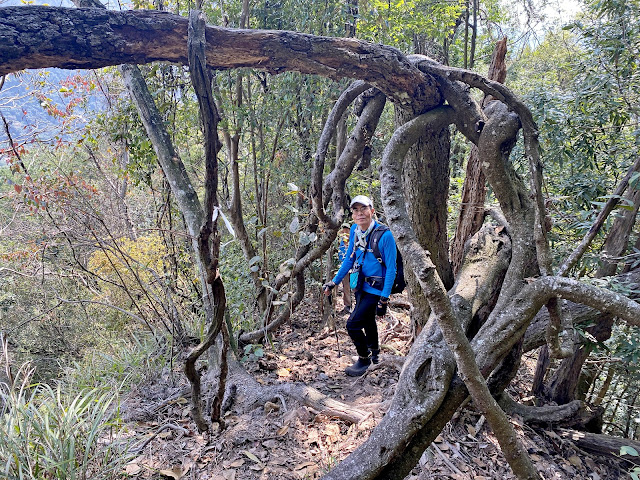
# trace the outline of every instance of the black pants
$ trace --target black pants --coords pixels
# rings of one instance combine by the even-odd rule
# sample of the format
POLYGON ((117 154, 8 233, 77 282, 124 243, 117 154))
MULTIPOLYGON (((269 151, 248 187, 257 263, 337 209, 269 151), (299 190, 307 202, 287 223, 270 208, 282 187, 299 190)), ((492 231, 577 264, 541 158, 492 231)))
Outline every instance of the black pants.
POLYGON ((376 323, 376 309, 380 296, 365 292, 361 289, 355 294, 356 300, 355 307, 348 320, 346 325, 347 331, 355 346, 359 356, 366 357, 369 355, 369 350, 379 350, 377 326, 376 323))

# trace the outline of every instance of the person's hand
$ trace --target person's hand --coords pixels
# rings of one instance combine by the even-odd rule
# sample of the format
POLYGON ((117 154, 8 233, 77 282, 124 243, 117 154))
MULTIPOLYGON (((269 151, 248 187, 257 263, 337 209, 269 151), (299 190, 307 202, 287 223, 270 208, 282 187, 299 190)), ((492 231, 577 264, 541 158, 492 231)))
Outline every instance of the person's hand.
POLYGON ((324 294, 328 296, 331 295, 331 291, 336 285, 333 281, 329 281, 322 286, 324 294))
POLYGON ((387 311, 388 302, 388 298, 382 296, 379 300, 376 310, 376 315, 381 317, 385 315, 387 311))

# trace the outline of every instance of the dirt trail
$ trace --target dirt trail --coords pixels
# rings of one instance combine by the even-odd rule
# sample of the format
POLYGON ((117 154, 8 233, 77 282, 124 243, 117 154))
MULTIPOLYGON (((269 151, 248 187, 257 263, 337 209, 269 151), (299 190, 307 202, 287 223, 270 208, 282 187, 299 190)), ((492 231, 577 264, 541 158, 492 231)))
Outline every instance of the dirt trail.
MULTIPOLYGON (((138 412, 137 422, 130 424, 138 433, 147 432, 152 439, 127 467, 130 477, 143 479, 162 478, 216 480, 246 480, 269 479, 297 480, 318 478, 362 443, 384 415, 395 389, 403 356, 410 347, 409 319, 405 310, 390 308, 386 318, 377 321, 382 348, 380 364, 371 368, 363 377, 354 378, 344 375, 344 368, 352 363, 355 352, 344 327, 348 315, 336 315, 338 336, 321 325, 317 301, 301 303, 287 327, 278 332, 274 350, 266 345, 258 359, 252 352, 243 363, 260 384, 271 385, 283 382, 303 382, 334 399, 351 404, 369 412, 369 416, 357 425, 330 417, 283 397, 276 402, 267 402, 246 413, 237 405, 225 414, 226 429, 221 432, 198 434, 189 416, 190 402, 179 394, 188 391, 186 380, 179 370, 142 387, 128 398, 126 409, 138 412)), ((514 478, 483 418, 468 403, 456 415, 424 455, 407 479, 506 480, 514 478)), ((630 478, 615 467, 576 449, 570 442, 562 441, 552 432, 538 434, 517 420, 513 420, 544 479, 601 479, 630 478)), ((526 395, 535 359, 525 359, 517 381, 509 391, 515 398, 526 395)))

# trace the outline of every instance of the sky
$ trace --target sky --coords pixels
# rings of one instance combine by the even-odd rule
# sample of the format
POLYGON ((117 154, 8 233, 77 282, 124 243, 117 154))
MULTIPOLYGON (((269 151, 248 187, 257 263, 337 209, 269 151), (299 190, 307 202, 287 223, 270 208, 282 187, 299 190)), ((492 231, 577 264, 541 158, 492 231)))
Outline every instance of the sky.
POLYGON ((568 20, 574 17, 576 13, 580 11, 581 7, 581 2, 577 0, 551 0, 543 12, 551 18, 561 20, 568 20))

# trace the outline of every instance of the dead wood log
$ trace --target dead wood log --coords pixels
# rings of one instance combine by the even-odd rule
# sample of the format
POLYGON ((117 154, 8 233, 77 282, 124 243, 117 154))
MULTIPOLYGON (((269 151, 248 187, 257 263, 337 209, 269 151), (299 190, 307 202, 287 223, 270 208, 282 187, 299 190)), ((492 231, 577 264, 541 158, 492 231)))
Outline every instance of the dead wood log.
MULTIPOLYGON (((44 68, 54 66, 62 68, 94 68, 125 63, 149 63, 153 61, 165 61, 187 64, 187 19, 167 12, 146 10, 118 11, 79 8, 77 9, 31 5, 27 7, 3 7, 0 11, 0 28, 3 32, 3 42, 0 46, 0 76, 27 68, 44 68)), ((252 29, 240 30, 207 26, 206 33, 208 44, 206 53, 208 65, 213 68, 227 69, 257 66, 274 74, 294 70, 309 74, 317 74, 338 80, 342 78, 362 79, 379 88, 398 103, 409 106, 416 111, 424 111, 443 102, 434 80, 421 72, 395 48, 352 39, 313 36, 294 32, 282 32, 252 29)))
POLYGON ((315 413, 324 415, 330 417, 338 418, 347 422, 357 424, 363 421, 372 415, 371 411, 364 410, 340 401, 333 399, 313 388, 299 383, 286 383, 266 388, 260 398, 262 399, 270 396, 275 399, 280 395, 285 395, 312 409, 315 413))
POLYGON ((597 434, 573 430, 563 429, 559 431, 561 437, 569 440, 579 448, 587 452, 599 455, 603 455, 617 459, 625 460, 630 465, 640 465, 640 457, 627 454, 628 453, 621 454, 621 447, 632 447, 636 452, 640 452, 640 442, 624 438, 611 436, 602 434, 597 434))
POLYGON ((258 383, 236 360, 229 357, 230 371, 226 396, 224 403, 228 410, 233 404, 240 405, 239 409, 244 411, 256 408, 281 397, 288 397, 308 407, 318 413, 343 420, 352 423, 360 423, 371 415, 371 412, 331 398, 315 389, 300 383, 285 383, 278 385, 265 386, 258 383))

